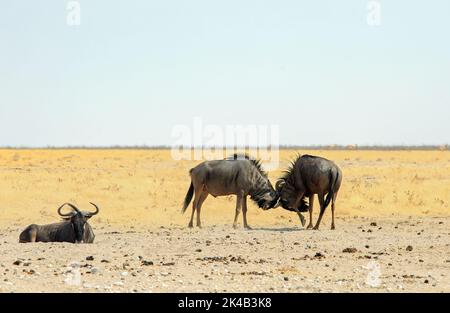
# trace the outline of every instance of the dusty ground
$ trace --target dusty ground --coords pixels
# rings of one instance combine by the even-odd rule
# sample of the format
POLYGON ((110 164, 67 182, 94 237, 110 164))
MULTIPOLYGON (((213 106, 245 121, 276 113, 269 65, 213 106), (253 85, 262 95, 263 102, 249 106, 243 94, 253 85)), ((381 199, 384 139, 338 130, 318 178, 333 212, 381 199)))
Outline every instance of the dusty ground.
MULTIPOLYGON (((409 152, 371 151, 308 151, 334 160, 344 171, 344 182, 337 204, 337 231, 330 231, 329 211, 319 232, 302 230, 295 215, 283 210, 261 211, 252 204, 249 210, 249 222, 255 229, 251 231, 231 229, 235 200, 231 198, 207 199, 203 211, 203 229, 187 230, 188 216, 180 215, 181 203, 189 185, 188 170, 198 162, 171 160, 169 151, 118 150, 0 150, 0 292, 171 292, 175 291, 284 292, 327 292, 332 291, 355 292, 450 292, 450 151, 409 152), (47 244, 18 244, 17 239, 21 230, 30 223, 48 223, 58 221, 56 207, 70 200, 86 210, 88 201, 96 202, 103 210, 91 222, 97 236, 95 245, 47 244)), ((280 174, 297 151, 281 151, 281 168, 269 174, 273 182, 280 174)))
POLYGON ((272 226, 251 231, 233 230, 224 226, 211 226, 201 230, 189 230, 182 228, 165 228, 123 232, 115 232, 111 227, 102 227, 97 230, 97 244, 91 245, 49 244, 19 245, 16 241, 17 228, 1 229, 2 233, 11 234, 2 238, 0 264, 0 292, 28 292, 32 291, 59 292, 259 292, 450 292, 450 234, 448 218, 401 218, 377 219, 377 226, 370 226, 374 219, 360 218, 340 218, 338 230, 308 231, 295 227, 272 226))

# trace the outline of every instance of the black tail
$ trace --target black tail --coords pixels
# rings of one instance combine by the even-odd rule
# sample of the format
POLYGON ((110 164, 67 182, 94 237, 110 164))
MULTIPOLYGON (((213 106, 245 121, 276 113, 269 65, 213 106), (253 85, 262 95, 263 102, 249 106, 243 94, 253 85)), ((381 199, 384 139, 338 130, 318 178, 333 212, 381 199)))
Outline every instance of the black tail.
POLYGON ((191 183, 191 184, 184 201, 184 203, 182 211, 183 215, 185 213, 189 205, 192 200, 194 193, 194 186, 192 182, 191 183))
POLYGON ((336 186, 339 180, 339 171, 336 171, 336 177, 334 177, 333 172, 331 169, 329 176, 331 184, 330 183, 330 188, 325 201, 324 208, 323 207, 324 211, 330 204, 333 198, 336 191, 336 186))

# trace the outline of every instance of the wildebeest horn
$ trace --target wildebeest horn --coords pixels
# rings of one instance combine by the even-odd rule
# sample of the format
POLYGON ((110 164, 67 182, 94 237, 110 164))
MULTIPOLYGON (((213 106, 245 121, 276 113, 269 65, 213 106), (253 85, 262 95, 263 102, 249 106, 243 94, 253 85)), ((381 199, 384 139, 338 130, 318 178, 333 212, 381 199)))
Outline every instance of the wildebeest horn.
POLYGON ((284 180, 281 180, 277 181, 275 188, 277 191, 281 190, 285 184, 285 181, 284 180))
POLYGON ((64 214, 61 211, 63 207, 67 205, 69 206, 75 211, 79 213, 80 213, 80 210, 76 207, 73 205, 69 203, 67 203, 63 204, 60 208, 59 206, 58 213, 59 215, 63 217, 65 217, 72 216, 73 214, 72 212, 64 214))
POLYGON ((279 208, 281 205, 281 198, 279 198, 277 202, 273 208, 279 208))
POLYGON ((90 212, 85 215, 91 217, 98 214, 99 212, 99 207, 95 204, 91 202, 89 203, 94 206, 96 209, 96 211, 94 212, 90 212))

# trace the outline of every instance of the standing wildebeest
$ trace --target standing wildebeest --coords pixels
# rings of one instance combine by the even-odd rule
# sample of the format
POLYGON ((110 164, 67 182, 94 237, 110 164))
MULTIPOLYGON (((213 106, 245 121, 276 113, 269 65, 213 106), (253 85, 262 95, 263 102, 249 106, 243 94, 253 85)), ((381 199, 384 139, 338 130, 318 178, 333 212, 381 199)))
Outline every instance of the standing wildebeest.
POLYGON ((317 194, 319 199, 321 209, 319 218, 314 228, 318 231, 324 212, 332 201, 332 222, 331 229, 335 230, 335 203, 338 192, 340 188, 343 176, 341 171, 337 165, 331 161, 320 157, 305 155, 299 156, 286 173, 277 183, 276 188, 280 194, 282 207, 291 211, 296 211, 300 216, 300 212, 305 212, 309 209, 310 220, 308 229, 313 228, 312 218, 314 199, 314 195, 317 194), (305 197, 309 197, 309 206, 306 204, 305 197))
POLYGON ((73 205, 69 203, 65 203, 58 209, 58 213, 64 220, 63 222, 46 225, 30 225, 20 234, 20 243, 39 242, 58 242, 81 243, 94 243, 95 236, 91 226, 87 221, 93 216, 99 214, 99 207, 93 203, 90 203, 96 208, 96 212, 83 212, 73 205), (72 212, 68 213, 62 213, 61 210, 66 204, 72 208, 72 212))
POLYGON ((260 208, 267 209, 272 208, 278 205, 279 199, 278 195, 269 180, 267 173, 263 171, 260 160, 251 160, 248 156, 233 155, 235 156, 224 160, 208 161, 201 164, 194 168, 190 171, 191 181, 190 187, 185 199, 182 211, 184 214, 195 193, 193 204, 192 214, 189 227, 193 228, 193 221, 195 212, 197 212, 197 226, 201 228, 201 221, 200 217, 202 205, 210 193, 213 197, 232 195, 237 195, 236 213, 233 227, 237 228, 238 218, 242 207, 244 227, 247 229, 251 229, 247 222, 247 195, 256 202, 260 208))

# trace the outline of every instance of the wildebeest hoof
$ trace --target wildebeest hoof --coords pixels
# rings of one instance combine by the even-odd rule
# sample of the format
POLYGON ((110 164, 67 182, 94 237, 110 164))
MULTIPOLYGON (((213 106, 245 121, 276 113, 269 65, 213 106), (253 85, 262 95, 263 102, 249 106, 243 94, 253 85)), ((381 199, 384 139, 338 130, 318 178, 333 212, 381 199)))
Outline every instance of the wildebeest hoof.
POLYGON ((237 229, 238 227, 238 225, 237 224, 233 224, 233 229, 237 229))
POLYGON ((335 230, 335 226, 333 225, 331 228, 331 230, 335 230))
POLYGON ((307 229, 310 229, 308 230, 313 229, 313 225, 311 224, 309 225, 308 225, 307 229))
POLYGON ((193 224, 189 224, 188 226, 189 228, 193 228, 193 224))
POLYGON ((246 228, 244 229, 249 230, 253 230, 253 228, 248 225, 244 227, 246 228))

